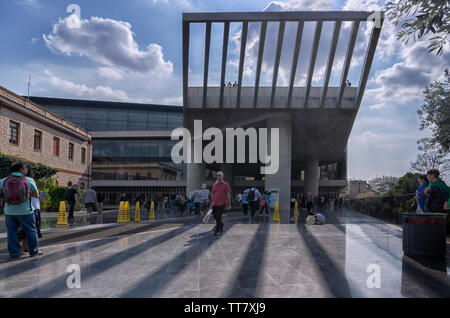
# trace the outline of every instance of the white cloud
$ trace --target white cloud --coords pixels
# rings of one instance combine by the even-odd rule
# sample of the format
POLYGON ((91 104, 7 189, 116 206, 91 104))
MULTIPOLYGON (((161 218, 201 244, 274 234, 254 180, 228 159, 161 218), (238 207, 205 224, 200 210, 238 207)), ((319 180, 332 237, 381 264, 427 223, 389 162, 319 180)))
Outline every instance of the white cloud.
POLYGON ((97 70, 98 75, 103 78, 111 79, 115 80, 119 80, 123 79, 124 76, 120 70, 109 67, 99 67, 97 70))
POLYGON ((82 97, 94 99, 121 101, 133 102, 148 103, 152 102, 152 98, 136 98, 128 96, 127 93, 122 90, 112 88, 108 86, 98 85, 94 87, 91 87, 85 84, 79 84, 66 80, 54 75, 48 70, 43 71, 48 77, 48 83, 55 88, 59 89, 60 91, 71 94, 79 98, 82 97))
POLYGON ((181 76, 172 75, 160 78, 148 74, 136 73, 125 74, 122 79, 117 79, 99 76, 99 70, 88 67, 82 67, 52 64, 45 62, 36 62, 21 66, 5 65, 0 65, 0 73, 9 74, 7 78, 0 80, 1 85, 19 94, 26 94, 28 77, 32 75, 31 90, 31 96, 42 96, 60 98, 87 99, 115 101, 177 105, 182 105, 182 81, 181 76))
POLYGON ((329 10, 331 6, 331 0, 290 0, 285 2, 277 1, 273 1, 268 4, 262 11, 283 11, 306 10, 329 10))
POLYGON ((145 50, 140 50, 138 45, 134 39, 130 23, 97 17, 91 17, 90 20, 81 20, 81 28, 69 28, 67 22, 68 17, 53 26, 53 30, 51 34, 43 35, 43 38, 48 47, 56 52, 60 52, 67 55, 76 54, 87 57, 95 61, 111 67, 134 72, 146 73, 162 75, 170 75, 173 71, 173 66, 172 62, 164 60, 163 51, 160 45, 153 43, 149 44, 145 50))
POLYGON ((188 0, 152 0, 152 3, 156 5, 162 4, 167 5, 173 5, 180 6, 188 8, 192 7, 188 0))
POLYGON ((409 102, 415 101, 419 104, 423 99, 423 90, 432 82, 440 79, 443 75, 444 68, 450 66, 450 52, 446 51, 441 57, 427 51, 427 41, 419 41, 410 46, 402 47, 399 53, 401 61, 385 69, 376 71, 374 76, 370 81, 370 87, 366 90, 365 99, 375 104, 384 103, 392 105, 397 104, 405 104, 409 102))
POLYGON ((40 8, 42 7, 40 3, 36 0, 21 0, 17 2, 19 3, 18 4, 28 7, 33 9, 40 8))

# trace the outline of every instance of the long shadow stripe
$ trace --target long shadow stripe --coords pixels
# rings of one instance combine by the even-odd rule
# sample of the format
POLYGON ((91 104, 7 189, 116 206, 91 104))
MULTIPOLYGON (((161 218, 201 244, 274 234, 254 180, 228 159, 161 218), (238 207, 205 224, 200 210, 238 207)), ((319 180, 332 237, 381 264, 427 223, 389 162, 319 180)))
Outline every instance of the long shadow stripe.
POLYGON ((306 230, 306 225, 300 224, 297 228, 299 229, 300 235, 304 241, 306 246, 313 257, 316 264, 324 277, 326 281, 330 291, 337 297, 351 297, 350 289, 346 277, 342 270, 336 264, 331 258, 328 254, 321 246, 313 235, 306 230))
MULTIPOLYGON (((26 273, 27 271, 35 269, 35 266, 31 267, 31 265, 41 266, 55 261, 62 258, 70 256, 77 252, 79 249, 79 247, 69 247, 69 248, 59 252, 53 253, 49 255, 45 255, 39 258, 29 259, 31 261, 25 262, 14 262, 10 263, 9 266, 0 270, 0 277, 11 277, 15 275, 22 274, 26 273)), ((156 227, 160 226, 162 224, 150 224, 143 227, 137 227, 124 231, 119 231, 119 234, 115 231, 109 235, 107 235, 93 242, 88 243, 93 247, 97 247, 108 243, 111 241, 108 238, 117 236, 135 234, 156 227)), ((121 226, 112 228, 114 229, 109 228, 109 230, 119 230, 127 225, 121 226)), ((86 235, 84 230, 81 235, 86 235)), ((78 242, 84 240, 80 239, 78 242)), ((59 244, 63 243, 62 240, 59 244)), ((98 232, 107 231, 105 230, 101 231, 98 232)), ((62 237, 67 237, 66 235, 62 237)), ((71 235, 72 239, 74 237, 71 235)))
POLYGON ((237 292, 236 288, 241 289, 245 289, 245 293, 243 296, 248 297, 246 294, 251 294, 251 297, 256 297, 257 288, 261 273, 267 239, 270 227, 268 227, 263 224, 258 227, 258 228, 249 247, 248 253, 243 261, 238 273, 236 280, 233 280, 227 288, 230 292, 226 298, 235 298, 237 292))
MULTIPOLYGON (((197 226, 199 224, 195 225, 187 226, 170 231, 156 237, 150 240, 137 245, 125 251, 127 257, 119 257, 125 253, 123 252, 119 252, 91 264, 87 265, 87 267, 81 267, 81 273, 83 273, 83 280, 91 278, 110 268, 118 265, 126 261, 128 257, 132 257, 145 252, 156 246, 161 244, 197 226), (91 268, 100 269, 95 273, 91 272, 91 268)), ((63 283, 54 286, 54 283, 60 281, 65 282, 67 275, 65 272, 64 274, 59 276, 42 286, 39 286, 40 293, 40 297, 51 297, 67 289, 66 283, 63 283)), ((15 297, 24 298, 32 297, 36 295, 36 291, 34 287, 32 290, 18 295, 15 297)))
MULTIPOLYGON (((155 271, 152 274, 145 277, 135 286, 127 290, 119 296, 121 297, 146 297, 150 298, 154 296, 173 280, 173 279, 193 262, 199 258, 201 254, 211 246, 216 240, 216 238, 211 237, 211 231, 206 231, 204 232, 193 236, 191 240, 191 247, 180 254, 175 258, 163 264, 155 271), (207 239, 203 248, 203 252, 200 252, 198 247, 199 241, 204 235, 206 235, 207 239), (169 266, 172 266, 170 275, 167 272, 169 266)), ((222 236, 226 234, 230 228, 230 226, 225 226, 222 236)))

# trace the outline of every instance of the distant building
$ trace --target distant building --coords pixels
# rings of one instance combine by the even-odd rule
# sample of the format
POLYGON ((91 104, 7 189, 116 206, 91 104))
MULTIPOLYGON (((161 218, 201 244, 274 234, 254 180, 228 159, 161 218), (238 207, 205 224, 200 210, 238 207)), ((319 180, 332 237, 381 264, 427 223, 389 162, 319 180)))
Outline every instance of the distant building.
POLYGON ((369 184, 372 188, 374 190, 379 194, 383 194, 387 192, 397 183, 399 179, 398 177, 386 176, 381 176, 383 177, 378 177, 373 179, 368 182, 369 184))
POLYGON ((367 181, 361 180, 349 180, 349 182, 347 190, 347 196, 353 199, 358 198, 369 196, 368 194, 370 193, 370 197, 371 196, 375 195, 367 181))
POLYGON ((90 100, 81 100, 39 97, 30 97, 30 99, 44 108, 76 124, 90 132, 93 141, 92 158, 92 183, 98 193, 104 194, 105 206, 116 206, 122 193, 126 193, 132 202, 139 196, 143 196, 145 200, 156 199, 157 193, 185 192, 186 180, 186 163, 176 164, 172 162, 171 155, 172 146, 177 142, 171 140, 171 131, 178 127, 183 127, 183 107, 179 106, 155 105, 90 100))
POLYGON ((78 126, 26 99, 0 86, 0 152, 26 160, 47 165, 58 170, 55 179, 58 185, 64 186, 77 184, 82 188, 88 188, 91 184, 92 141, 90 133, 78 126))

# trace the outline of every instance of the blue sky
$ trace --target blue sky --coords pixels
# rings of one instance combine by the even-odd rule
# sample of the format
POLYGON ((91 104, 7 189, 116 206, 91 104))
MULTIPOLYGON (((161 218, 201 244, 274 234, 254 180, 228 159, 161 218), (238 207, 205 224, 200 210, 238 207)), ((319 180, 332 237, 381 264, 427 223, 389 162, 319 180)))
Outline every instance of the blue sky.
MULTIPOLYGON (((320 0, 252 1, 232 0, 225 1, 209 0, 89 0, 16 0, 0 2, 0 35, 4 44, 0 52, 0 85, 20 94, 26 94, 28 77, 32 76, 31 95, 70 98, 141 102, 181 105, 182 87, 181 12, 308 10, 378 10, 384 8, 385 2, 381 0, 320 0), (81 32, 76 33, 67 28, 66 19, 70 14, 65 11, 71 2, 81 7, 81 32)), ((395 35, 396 27, 386 20, 382 32, 363 101, 349 141, 349 177, 367 179, 383 175, 404 175, 417 154, 416 140, 428 134, 419 130, 419 121, 416 111, 423 102, 423 89, 432 82, 443 78, 443 69, 450 66, 450 51, 448 47, 442 57, 427 53, 425 40, 406 45, 397 41, 395 35)), ((365 22, 360 27, 349 78, 355 86, 358 82, 371 25, 365 22)), ((218 83, 223 27, 213 24, 209 83, 218 83)), ((254 66, 258 43, 252 40, 259 33, 259 25, 250 24, 243 85, 254 82, 254 66)), ((227 80, 235 80, 237 76, 236 58, 239 51, 239 25, 231 24, 227 80)), ((282 58, 278 84, 283 85, 288 77, 294 26, 287 23, 282 58)), ((313 84, 320 85, 323 68, 317 67, 325 62, 332 25, 325 24, 313 84)), ((344 26, 340 39, 330 85, 337 86, 342 64, 342 54, 345 50, 349 29, 344 26)), ((190 85, 202 84, 203 54, 193 54, 190 63, 190 85)), ((275 49, 269 40, 263 63, 262 85, 271 79, 272 56, 275 49)), ((192 27, 191 32, 191 50, 203 51, 204 27, 192 27)), ((299 63, 296 80, 297 85, 302 85, 306 63, 299 63)), ((268 40, 276 35, 277 25, 268 25, 268 40)), ((305 45, 300 52, 300 60, 309 54, 310 45, 305 45)), ((306 25, 305 30, 306 38, 311 37, 313 25, 306 25)))

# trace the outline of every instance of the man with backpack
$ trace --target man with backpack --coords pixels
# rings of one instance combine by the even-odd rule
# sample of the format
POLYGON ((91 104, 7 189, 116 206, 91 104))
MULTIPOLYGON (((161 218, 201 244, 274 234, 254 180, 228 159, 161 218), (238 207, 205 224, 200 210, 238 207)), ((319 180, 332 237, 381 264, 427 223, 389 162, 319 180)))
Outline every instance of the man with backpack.
POLYGON ((20 225, 23 227, 27 240, 30 256, 42 255, 43 251, 39 251, 39 246, 36 227, 35 216, 31 206, 30 197, 39 198, 38 190, 35 182, 32 178, 26 177, 27 169, 24 163, 20 161, 14 161, 11 166, 11 175, 0 180, 0 190, 5 201, 5 218, 7 230, 8 251, 12 259, 19 259, 22 254, 22 249, 18 240, 18 229, 20 225))
POLYGON ((261 197, 261 195, 259 191, 253 186, 254 187, 251 187, 248 193, 247 200, 249 202, 251 213, 251 218, 253 219, 256 212, 257 212, 258 208, 258 203, 261 197))

